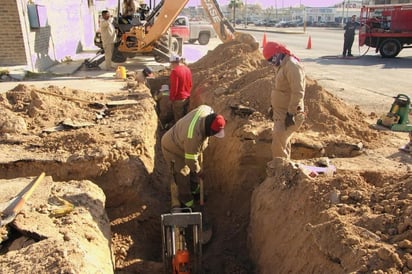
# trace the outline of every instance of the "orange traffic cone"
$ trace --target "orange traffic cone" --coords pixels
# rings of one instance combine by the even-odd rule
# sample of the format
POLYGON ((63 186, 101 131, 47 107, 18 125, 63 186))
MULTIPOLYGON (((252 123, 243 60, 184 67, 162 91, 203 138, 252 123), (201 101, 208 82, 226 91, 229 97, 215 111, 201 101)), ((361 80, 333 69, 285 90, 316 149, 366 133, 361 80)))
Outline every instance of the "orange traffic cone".
POLYGON ((263 38, 262 44, 262 48, 264 48, 267 42, 266 39, 266 33, 264 33, 263 38))
POLYGON ((311 49, 312 47, 311 36, 309 36, 307 44, 307 48, 305 49, 311 49))

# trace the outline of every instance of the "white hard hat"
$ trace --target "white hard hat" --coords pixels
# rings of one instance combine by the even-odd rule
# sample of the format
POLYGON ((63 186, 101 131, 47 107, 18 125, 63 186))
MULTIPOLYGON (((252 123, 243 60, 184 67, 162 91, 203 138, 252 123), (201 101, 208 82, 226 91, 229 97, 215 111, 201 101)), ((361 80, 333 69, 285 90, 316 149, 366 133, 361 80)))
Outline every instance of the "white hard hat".
POLYGON ((162 85, 159 91, 163 92, 164 91, 169 91, 169 86, 165 84, 163 85, 162 85))
POLYGON ((169 61, 172 62, 179 62, 180 61, 180 57, 179 56, 175 54, 171 54, 169 61))

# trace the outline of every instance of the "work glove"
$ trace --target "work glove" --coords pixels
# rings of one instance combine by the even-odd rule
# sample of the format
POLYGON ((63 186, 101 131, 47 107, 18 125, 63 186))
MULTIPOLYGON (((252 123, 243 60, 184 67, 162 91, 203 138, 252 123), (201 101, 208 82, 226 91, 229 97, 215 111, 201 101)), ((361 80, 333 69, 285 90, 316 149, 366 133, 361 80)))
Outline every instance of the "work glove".
POLYGON ((291 126, 294 125, 295 125, 295 120, 294 115, 287 112, 286 114, 285 121, 285 129, 286 129, 291 126))

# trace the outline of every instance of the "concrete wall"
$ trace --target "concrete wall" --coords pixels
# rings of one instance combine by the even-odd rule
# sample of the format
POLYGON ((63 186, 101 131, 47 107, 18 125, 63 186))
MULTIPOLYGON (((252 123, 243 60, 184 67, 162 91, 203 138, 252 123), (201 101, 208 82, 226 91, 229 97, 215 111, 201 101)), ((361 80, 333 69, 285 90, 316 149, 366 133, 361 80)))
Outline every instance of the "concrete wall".
POLYGON ((24 45, 22 29, 20 23, 19 13, 17 4, 15 0, 2 0, 2 4, 0 6, 0 39, 1 43, 0 50, 0 65, 25 65, 26 63, 25 45, 24 45))
MULTIPOLYGON (((0 48, 0 66, 26 65, 28 70, 35 71, 43 71, 65 58, 67 56, 73 57, 78 53, 85 50, 97 50, 93 42, 95 32, 98 27, 98 15, 99 11, 96 7, 95 0, 42 0, 30 1, 34 4, 41 6, 43 13, 40 20, 44 19, 45 25, 39 28, 33 28, 30 24, 29 16, 27 6, 29 5, 28 0, 1 0, 2 4, 0 7, 0 27, 0 38, 2 46, 0 48)), ((117 0, 106 0, 104 1, 97 1, 99 8, 103 7, 108 8, 117 6, 117 0)))

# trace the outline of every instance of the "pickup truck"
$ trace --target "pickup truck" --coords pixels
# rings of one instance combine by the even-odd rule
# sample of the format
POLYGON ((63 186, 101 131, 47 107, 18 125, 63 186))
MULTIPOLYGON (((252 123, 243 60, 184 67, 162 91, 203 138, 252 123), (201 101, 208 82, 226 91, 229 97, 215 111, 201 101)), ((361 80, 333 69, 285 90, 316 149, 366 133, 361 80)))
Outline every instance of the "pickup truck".
POLYGON ((217 35, 210 23, 206 22, 201 22, 189 21, 189 18, 185 16, 178 16, 173 24, 172 23, 171 30, 172 36, 177 36, 182 38, 184 42, 194 43, 198 41, 200 45, 208 45, 210 38, 216 37, 217 35))

